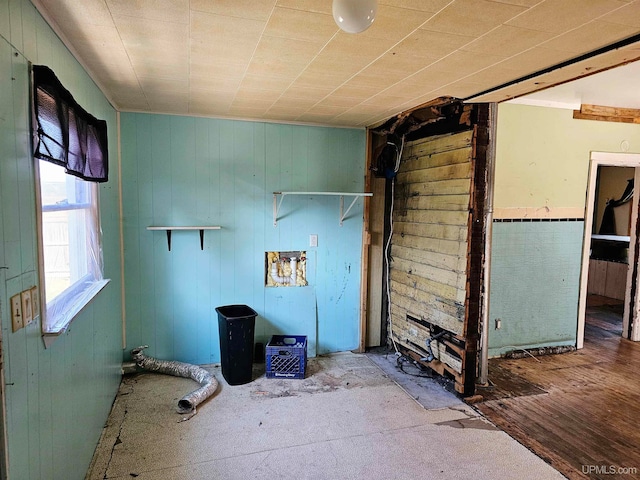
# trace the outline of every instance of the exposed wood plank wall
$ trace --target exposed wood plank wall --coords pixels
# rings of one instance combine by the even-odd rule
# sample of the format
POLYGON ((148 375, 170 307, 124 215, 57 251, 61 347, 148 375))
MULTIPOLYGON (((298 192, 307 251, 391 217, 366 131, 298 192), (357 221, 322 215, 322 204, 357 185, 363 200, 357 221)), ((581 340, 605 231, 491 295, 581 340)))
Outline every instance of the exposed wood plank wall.
POLYGON ((491 104, 466 104, 455 98, 441 97, 393 118, 373 130, 376 134, 397 144, 402 138, 407 141, 394 183, 387 182, 394 190, 392 249, 391 253, 389 309, 391 314, 388 336, 400 352, 441 374, 454 377, 456 390, 465 395, 474 395, 477 373, 479 330, 484 288, 484 251, 487 237, 486 224, 487 164, 489 153, 491 104))
POLYGON ((394 201, 394 233, 392 243, 391 292, 392 318, 392 334, 395 341, 412 352, 411 356, 422 358, 428 354, 427 339, 444 331, 440 340, 431 342, 431 348, 437 360, 430 364, 439 373, 446 371, 455 377, 457 391, 464 392, 465 319, 467 314, 467 270, 469 261, 470 207, 473 179, 474 130, 461 133, 424 138, 406 144, 396 182, 394 201))

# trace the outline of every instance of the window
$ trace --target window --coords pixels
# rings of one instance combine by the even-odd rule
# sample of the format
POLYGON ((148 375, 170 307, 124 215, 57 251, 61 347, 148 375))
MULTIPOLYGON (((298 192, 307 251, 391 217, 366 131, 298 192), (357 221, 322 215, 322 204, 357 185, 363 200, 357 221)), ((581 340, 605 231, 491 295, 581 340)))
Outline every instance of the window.
POLYGON ((97 182, 107 181, 106 122, 95 119, 78 106, 49 69, 35 66, 34 72, 34 155, 36 159, 37 205, 39 212, 39 243, 41 295, 43 300, 42 327, 44 334, 58 334, 64 331, 73 318, 109 282, 103 278, 103 270, 97 182))
POLYGON ((46 305, 43 327, 44 333, 60 333, 85 304, 104 286, 97 195, 97 185, 66 174, 63 167, 38 159, 40 174, 41 244, 44 297, 46 305))

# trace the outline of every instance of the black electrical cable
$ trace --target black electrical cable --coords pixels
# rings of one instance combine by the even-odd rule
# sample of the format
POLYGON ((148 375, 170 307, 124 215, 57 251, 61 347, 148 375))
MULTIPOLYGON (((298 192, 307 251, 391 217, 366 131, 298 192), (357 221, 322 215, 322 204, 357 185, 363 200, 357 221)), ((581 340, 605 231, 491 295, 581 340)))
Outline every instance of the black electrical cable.
POLYGON ((411 364, 417 369, 423 372, 422 366, 417 365, 415 361, 411 361, 404 356, 398 356, 396 361, 396 365, 398 369, 404 373, 415 377, 426 378, 434 378, 433 375, 427 372, 426 374, 420 374, 409 372, 404 369, 404 364, 407 363, 411 364))

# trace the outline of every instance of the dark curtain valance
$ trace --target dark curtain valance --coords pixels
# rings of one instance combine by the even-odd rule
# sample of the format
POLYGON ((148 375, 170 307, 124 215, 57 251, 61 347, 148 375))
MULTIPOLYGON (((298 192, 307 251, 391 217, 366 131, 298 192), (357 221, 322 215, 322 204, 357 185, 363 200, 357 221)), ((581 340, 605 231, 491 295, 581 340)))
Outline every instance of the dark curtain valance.
POLYGON ((81 107, 74 99, 70 92, 64 88, 51 69, 45 66, 34 65, 33 69, 34 97, 34 105, 36 126, 34 152, 35 157, 63 166, 69 174, 94 182, 106 182, 108 178, 108 156, 107 125, 106 121, 97 119, 81 107))

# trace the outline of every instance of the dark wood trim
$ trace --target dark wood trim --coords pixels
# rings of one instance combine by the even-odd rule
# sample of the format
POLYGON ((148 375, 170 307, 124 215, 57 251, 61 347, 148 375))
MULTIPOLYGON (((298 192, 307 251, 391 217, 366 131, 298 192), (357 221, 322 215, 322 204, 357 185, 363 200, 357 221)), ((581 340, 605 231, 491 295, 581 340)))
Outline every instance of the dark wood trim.
POLYGON ((465 351, 463 358, 464 395, 469 396, 474 395, 477 375, 479 330, 481 311, 481 295, 483 290, 484 252, 486 237, 485 212, 485 204, 487 188, 487 159, 489 148, 489 127, 490 109, 489 104, 475 104, 473 112, 474 134, 472 156, 472 166, 473 172, 469 210, 468 244, 467 263, 467 293, 465 305, 465 321, 464 325, 465 351))

